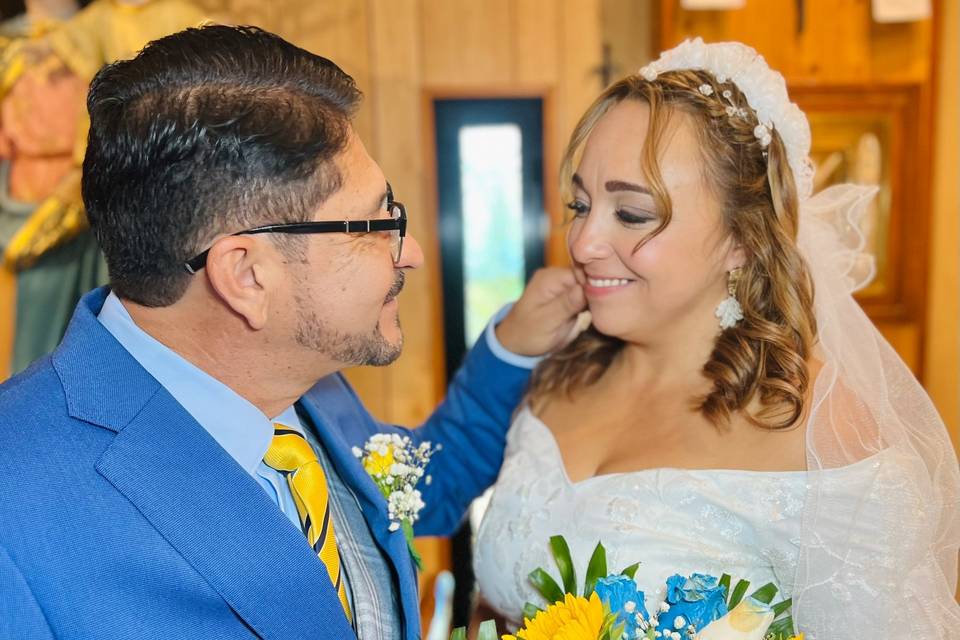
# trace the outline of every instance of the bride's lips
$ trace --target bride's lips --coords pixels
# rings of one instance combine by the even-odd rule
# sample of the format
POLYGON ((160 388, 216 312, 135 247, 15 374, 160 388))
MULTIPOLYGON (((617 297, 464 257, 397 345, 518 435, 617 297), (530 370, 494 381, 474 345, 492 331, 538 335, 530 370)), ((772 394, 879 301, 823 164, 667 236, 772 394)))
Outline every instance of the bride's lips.
POLYGON ((635 281, 633 279, 623 278, 604 275, 595 275, 583 274, 583 287, 585 295, 590 298, 596 298, 611 295, 624 290, 631 285, 635 281))

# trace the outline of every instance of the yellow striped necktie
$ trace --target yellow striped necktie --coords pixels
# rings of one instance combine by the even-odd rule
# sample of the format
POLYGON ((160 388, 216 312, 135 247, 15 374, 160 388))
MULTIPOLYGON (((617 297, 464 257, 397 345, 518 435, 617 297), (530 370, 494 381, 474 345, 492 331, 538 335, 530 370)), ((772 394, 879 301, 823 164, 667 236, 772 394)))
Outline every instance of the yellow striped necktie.
POLYGON ((310 445, 300 433, 276 422, 272 441, 263 461, 272 468, 283 473, 286 478, 299 515, 301 526, 309 542, 327 569, 348 619, 351 617, 330 509, 328 488, 324 471, 310 445))

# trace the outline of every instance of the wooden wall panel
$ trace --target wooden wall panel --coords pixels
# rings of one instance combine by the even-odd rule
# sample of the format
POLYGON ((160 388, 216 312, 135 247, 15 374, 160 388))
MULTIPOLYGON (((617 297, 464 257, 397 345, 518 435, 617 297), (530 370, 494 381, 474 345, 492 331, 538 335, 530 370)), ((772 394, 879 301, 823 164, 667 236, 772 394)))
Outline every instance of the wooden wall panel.
POLYGON ((511 79, 518 84, 545 85, 554 84, 560 73, 560 51, 561 45, 559 29, 561 10, 560 4, 554 0, 516 0, 513 6, 514 14, 514 43, 512 48, 514 52, 511 79))
POLYGON ((798 63, 791 70, 791 75, 801 78, 814 78, 819 82, 837 82, 860 81, 870 77, 871 69, 869 56, 870 26, 871 22, 870 3, 859 0, 805 0, 804 29, 797 35, 795 45, 788 36, 791 28, 796 32, 796 16, 793 25, 787 25, 785 30, 771 30, 771 37, 779 41, 770 43, 762 52, 776 51, 778 56, 788 59, 792 58, 798 63), (794 57, 790 54, 794 48, 797 52, 794 57))
POLYGON ((939 22, 938 44, 940 48, 936 72, 937 98, 935 129, 933 211, 930 258, 930 294, 927 318, 926 369, 926 387, 951 432, 955 446, 960 447, 960 149, 960 87, 957 80, 960 68, 960 9, 958 0, 948 0, 942 3, 943 9, 939 22))
POLYGON ((611 51, 612 77, 617 79, 635 72, 656 56, 658 44, 655 40, 656 22, 654 0, 602 0, 601 5, 602 30, 604 43, 610 45, 611 51))
POLYGON ((513 2, 509 0, 486 0, 482 2, 439 0, 421 0, 421 19, 423 79, 427 85, 454 85, 489 84, 503 81, 511 76, 513 55, 513 2))
MULTIPOLYGON (((895 24, 885 24, 871 23, 869 37, 870 69, 872 78, 882 78, 895 82, 925 82, 929 77, 931 64, 933 57, 933 25, 931 20, 918 22, 895 24)), ((947 0, 947 4, 956 0, 947 0)))

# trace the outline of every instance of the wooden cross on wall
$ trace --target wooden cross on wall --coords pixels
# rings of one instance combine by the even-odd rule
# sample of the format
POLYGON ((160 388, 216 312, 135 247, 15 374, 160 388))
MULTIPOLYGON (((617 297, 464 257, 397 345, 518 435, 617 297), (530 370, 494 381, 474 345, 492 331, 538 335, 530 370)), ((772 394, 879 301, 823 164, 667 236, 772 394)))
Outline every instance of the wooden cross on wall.
POLYGON ((607 88, 611 83, 620 66, 613 64, 612 48, 609 43, 602 44, 602 62, 599 66, 592 68, 591 73, 599 75, 602 83, 602 89, 607 88))

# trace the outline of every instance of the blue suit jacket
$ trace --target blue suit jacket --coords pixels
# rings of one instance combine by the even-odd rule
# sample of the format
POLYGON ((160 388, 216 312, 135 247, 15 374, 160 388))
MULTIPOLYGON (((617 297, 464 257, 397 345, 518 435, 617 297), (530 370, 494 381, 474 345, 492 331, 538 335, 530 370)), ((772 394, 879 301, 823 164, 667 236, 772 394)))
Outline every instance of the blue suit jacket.
MULTIPOLYGON (((0 638, 20 640, 58 638, 261 638, 280 639, 353 638, 323 564, 254 479, 129 355, 96 318, 107 292, 100 288, 81 300, 59 349, 0 387, 0 638)), ((465 361, 444 402, 422 428, 412 431, 376 423, 340 374, 324 378, 301 399, 339 473, 354 492, 372 532, 389 559, 399 586, 406 638, 420 637, 416 575, 401 531, 390 533, 385 501, 350 451, 376 432, 400 431, 444 446, 431 463, 432 484, 422 488, 426 505, 417 528, 418 535, 448 535, 458 524, 469 502, 494 480, 501 464, 508 421, 527 381, 528 372, 497 359, 481 340, 465 361)))

